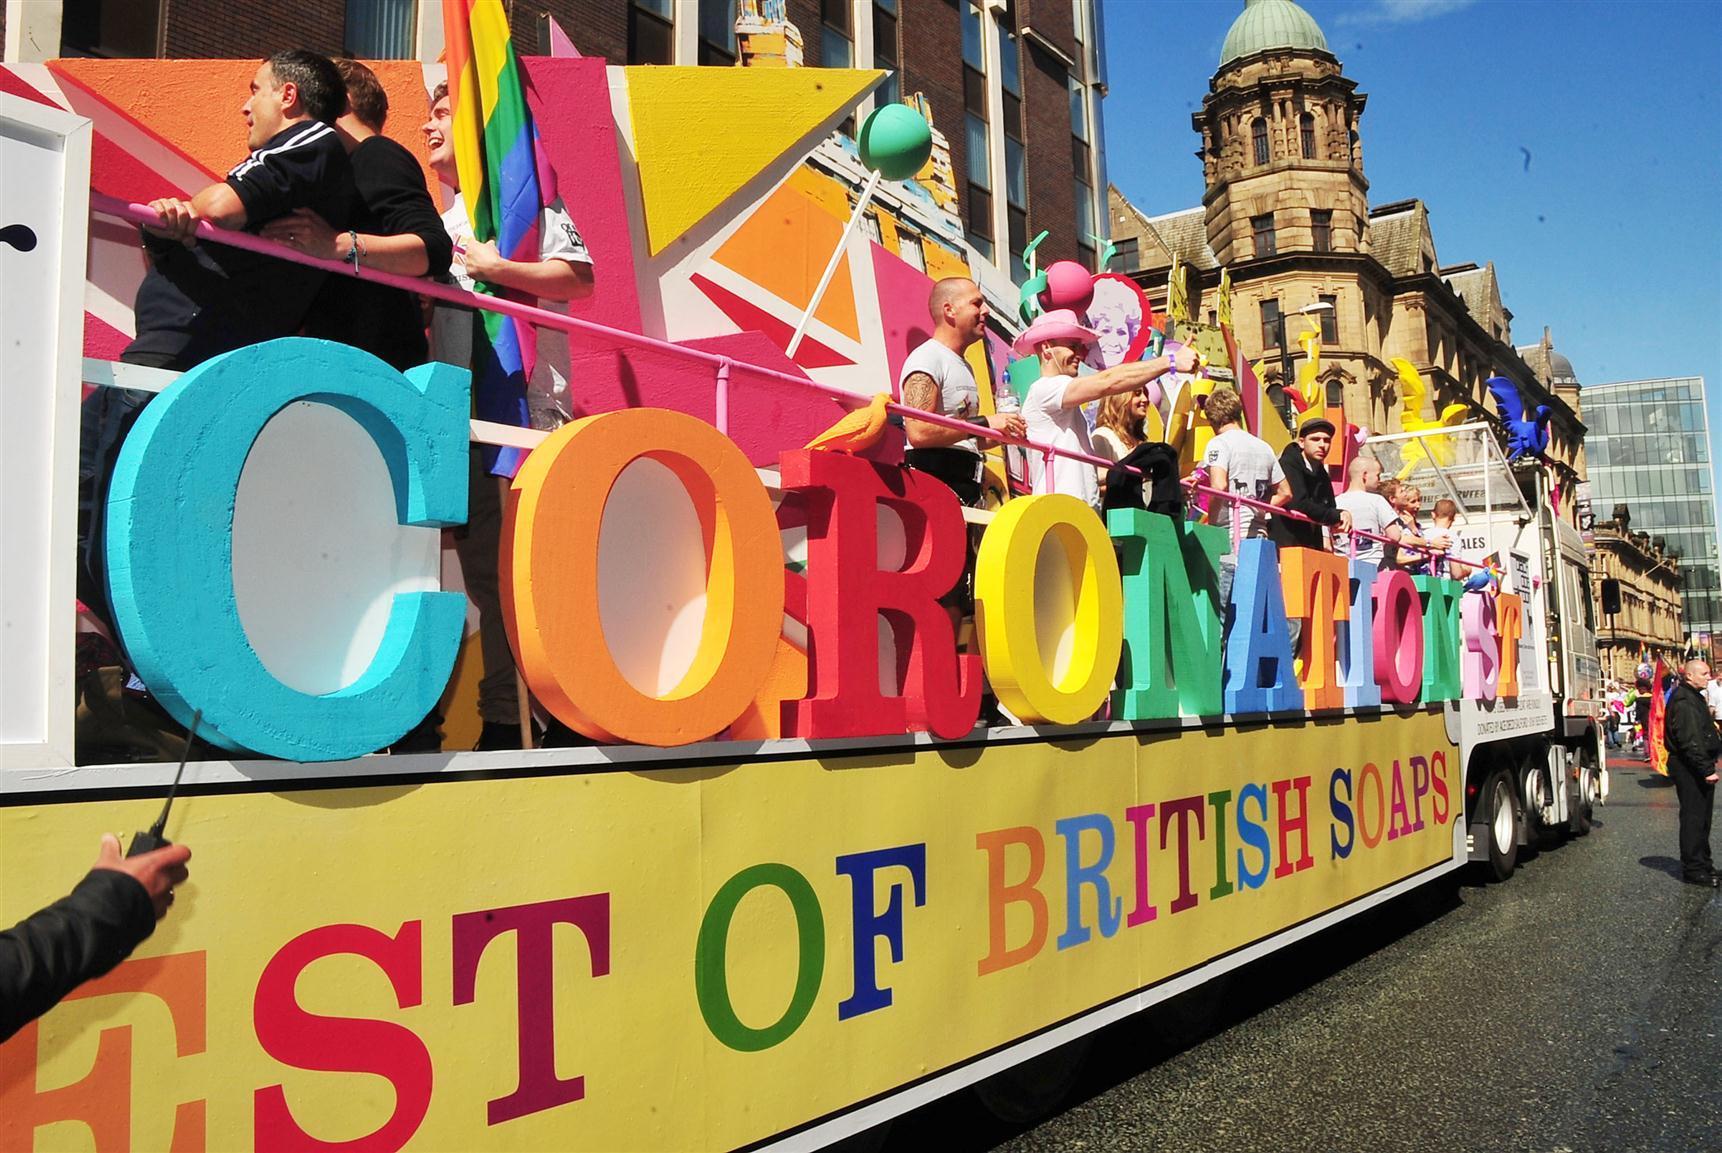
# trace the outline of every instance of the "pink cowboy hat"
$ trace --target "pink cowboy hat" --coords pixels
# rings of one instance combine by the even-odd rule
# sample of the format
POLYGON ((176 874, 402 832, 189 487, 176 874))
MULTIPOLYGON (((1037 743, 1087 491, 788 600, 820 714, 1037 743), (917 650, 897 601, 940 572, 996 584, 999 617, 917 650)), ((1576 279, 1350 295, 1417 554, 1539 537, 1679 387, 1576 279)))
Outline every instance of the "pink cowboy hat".
POLYGON ((1038 318, 1017 337, 1012 347, 1014 353, 1020 357, 1035 356, 1039 344, 1047 340, 1064 339, 1075 339, 1092 346, 1098 339, 1098 333, 1080 323, 1076 312, 1070 309, 1056 309, 1047 312, 1038 318))

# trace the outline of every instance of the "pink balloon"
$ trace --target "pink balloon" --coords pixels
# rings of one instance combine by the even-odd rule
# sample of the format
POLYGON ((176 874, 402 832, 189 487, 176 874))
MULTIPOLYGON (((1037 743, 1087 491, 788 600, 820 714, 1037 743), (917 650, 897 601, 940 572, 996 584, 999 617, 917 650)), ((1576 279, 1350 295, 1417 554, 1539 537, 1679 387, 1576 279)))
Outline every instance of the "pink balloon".
POLYGON ((1041 302, 1047 310, 1066 308, 1081 312, 1085 312, 1093 298, 1093 275, 1083 266, 1073 261, 1056 261, 1046 269, 1047 287, 1040 295, 1041 302))

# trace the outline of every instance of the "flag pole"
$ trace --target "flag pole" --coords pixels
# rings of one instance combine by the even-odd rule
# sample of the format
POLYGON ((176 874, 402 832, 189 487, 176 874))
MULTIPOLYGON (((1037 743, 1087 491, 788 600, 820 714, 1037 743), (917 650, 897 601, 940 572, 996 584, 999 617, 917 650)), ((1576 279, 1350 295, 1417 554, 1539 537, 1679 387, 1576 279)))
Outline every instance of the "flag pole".
POLYGON ((792 358, 804 337, 809 323, 832 279, 841 260, 846 257, 849 240, 859 221, 869 204, 882 178, 881 171, 874 170, 867 181, 845 226, 836 247, 786 348, 786 354, 792 358))

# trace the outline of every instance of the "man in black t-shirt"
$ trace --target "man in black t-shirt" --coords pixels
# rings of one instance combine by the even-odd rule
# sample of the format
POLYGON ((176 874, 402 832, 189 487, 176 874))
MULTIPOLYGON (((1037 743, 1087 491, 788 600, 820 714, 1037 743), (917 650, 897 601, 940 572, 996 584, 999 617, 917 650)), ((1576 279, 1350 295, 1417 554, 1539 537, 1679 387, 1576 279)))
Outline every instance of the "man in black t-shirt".
POLYGON ((333 123, 345 107, 345 88, 332 60, 306 51, 289 49, 260 63, 244 108, 251 154, 220 181, 198 192, 190 201, 164 197, 151 203, 161 222, 144 228, 151 265, 139 290, 135 309, 137 336, 120 358, 128 363, 186 370, 222 352, 297 332, 326 273, 228 246, 195 243, 195 226, 204 220, 224 229, 260 232, 265 223, 300 208, 310 208, 335 228, 346 230, 356 199, 351 166, 333 123))
MULTIPOLYGON (((337 231, 311 208, 301 208, 264 226, 261 235, 320 257, 405 276, 422 276, 449 268, 453 245, 426 187, 423 169, 410 151, 381 134, 388 114, 388 97, 372 70, 356 60, 344 58, 335 61, 347 90, 347 107, 335 125, 348 152, 358 196, 348 231, 337 231)), ((349 277, 328 276, 305 318, 304 334, 360 347, 403 371, 428 361, 424 316, 416 295, 349 277)))
MULTIPOLYGON (((329 59, 304 50, 286 50, 260 63, 243 110, 251 153, 220 182, 207 186, 188 201, 171 196, 150 202, 159 222, 144 226, 144 247, 151 260, 135 302, 136 337, 120 356, 124 363, 185 371, 223 352, 298 332, 325 273, 216 243, 197 243, 195 229, 204 219, 223 229, 259 232, 266 222, 302 207, 312 208, 332 224, 345 230, 356 197, 350 164, 332 124, 346 103, 340 74, 329 59)), ((99 387, 82 407, 80 436, 78 597, 105 621, 111 622, 105 579, 103 514, 113 463, 126 436, 152 393, 99 387)))

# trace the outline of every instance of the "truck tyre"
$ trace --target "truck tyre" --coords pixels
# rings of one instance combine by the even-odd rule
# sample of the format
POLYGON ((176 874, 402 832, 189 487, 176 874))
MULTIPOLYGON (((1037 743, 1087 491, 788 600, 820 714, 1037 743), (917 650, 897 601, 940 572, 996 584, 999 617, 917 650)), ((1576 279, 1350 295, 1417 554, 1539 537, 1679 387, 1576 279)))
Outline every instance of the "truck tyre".
POLYGON ((1575 836, 1586 836, 1592 828, 1593 812, 1599 798, 1600 782, 1598 771, 1590 756, 1581 754, 1576 800, 1573 813, 1572 830, 1575 836))
POLYGON ((1495 881, 1504 881, 1512 875, 1517 864, 1519 806, 1511 775, 1506 770, 1496 769, 1487 779, 1481 794, 1478 815, 1486 830, 1488 871, 1495 881))
POLYGON ((1032 1124, 1052 1114, 1078 1083, 1092 1045, 1092 1037, 1083 1037, 1002 1071, 974 1085, 973 1092, 985 1109, 1000 1121, 1010 1125, 1032 1124))

